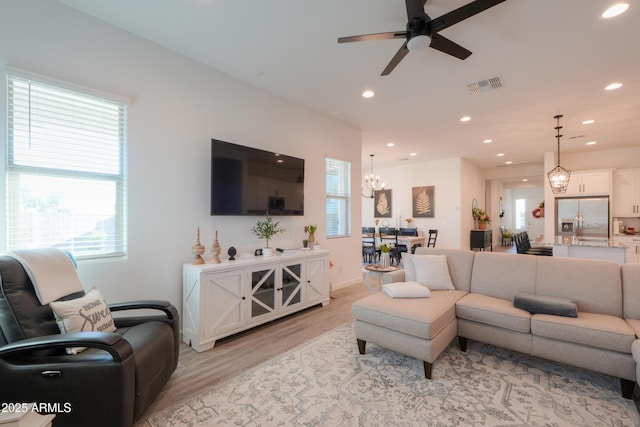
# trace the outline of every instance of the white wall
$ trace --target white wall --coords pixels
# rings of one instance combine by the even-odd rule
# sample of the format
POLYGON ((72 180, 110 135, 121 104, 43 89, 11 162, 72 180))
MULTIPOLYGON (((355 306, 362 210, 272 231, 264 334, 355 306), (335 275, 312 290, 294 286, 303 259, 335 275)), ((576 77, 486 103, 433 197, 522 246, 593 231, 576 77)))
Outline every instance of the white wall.
MULTIPOLYGON (((457 158, 436 161, 422 162, 408 162, 401 166, 378 168, 373 172, 385 182, 385 188, 392 190, 392 217, 388 226, 397 227, 398 218, 412 217, 412 187, 435 186, 434 203, 435 214, 434 218, 414 218, 415 224, 423 234, 430 229, 439 229, 437 246, 447 248, 467 248, 469 244, 469 231, 473 223, 471 216, 471 200, 484 194, 484 182, 480 171, 465 160, 457 158)), ((362 226, 374 226, 374 204, 372 199, 363 199, 362 208, 362 226)))
MULTIPOLYGON (((274 246, 297 247, 301 245, 304 224, 316 223, 319 227, 318 237, 323 247, 331 250, 331 258, 336 266, 330 273, 334 286, 361 280, 359 219, 361 214, 359 196, 354 197, 352 226, 357 231, 354 237, 336 240, 325 240, 324 158, 327 154, 352 162, 354 176, 361 176, 361 130, 286 101, 55 2, 44 0, 3 0, 0 18, 0 67, 10 66, 129 99, 128 134, 128 226, 129 250, 126 259, 81 263, 79 270, 85 286, 98 286, 109 302, 142 298, 167 299, 181 309, 182 264, 191 261, 191 246, 195 243, 196 227, 201 226, 201 243, 210 249, 216 229, 224 255, 231 244, 241 252, 252 251, 263 244, 249 232, 257 217, 209 217, 210 138, 215 138, 304 158, 306 162, 305 217, 279 217, 287 232, 273 240, 274 246)), ((2 114, 2 145, 6 146, 5 114, 2 114)), ((353 182, 353 195, 359 195, 359 183, 353 182)), ((0 96, 4 100, 6 88, 2 85, 0 96)))

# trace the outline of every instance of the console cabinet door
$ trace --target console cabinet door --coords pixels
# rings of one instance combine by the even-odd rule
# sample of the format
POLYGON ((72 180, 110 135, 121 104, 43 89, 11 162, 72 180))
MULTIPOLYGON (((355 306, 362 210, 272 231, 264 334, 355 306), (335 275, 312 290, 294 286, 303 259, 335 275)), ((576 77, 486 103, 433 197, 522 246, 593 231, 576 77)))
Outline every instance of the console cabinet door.
POLYGON ((275 266, 265 266, 248 269, 247 275, 250 280, 250 318, 251 322, 267 317, 271 317, 276 313, 277 307, 276 293, 277 271, 275 266))
POLYGON ((244 287, 244 271, 238 270, 225 273, 202 275, 201 280, 202 293, 201 298, 207 301, 207 305, 203 312, 204 321, 201 325, 204 329, 203 331, 205 339, 214 338, 226 332, 240 328, 246 321, 246 298, 243 291, 244 287))
POLYGON ((295 311, 304 301, 303 289, 304 265, 302 262, 298 261, 297 262, 280 264, 279 273, 280 271, 280 283, 277 292, 279 303, 279 312, 295 311))
POLYGON ((315 258, 311 258, 307 260, 306 279, 306 303, 321 302, 326 299, 328 292, 328 283, 327 276, 328 272, 327 259, 326 257, 319 257, 315 258))

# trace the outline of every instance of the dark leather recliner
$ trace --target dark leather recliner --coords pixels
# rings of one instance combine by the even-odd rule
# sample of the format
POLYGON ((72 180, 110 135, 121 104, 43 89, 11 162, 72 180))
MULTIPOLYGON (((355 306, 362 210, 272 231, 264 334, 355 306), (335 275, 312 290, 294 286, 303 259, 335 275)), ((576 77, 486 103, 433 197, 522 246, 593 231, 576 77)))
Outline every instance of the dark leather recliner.
MULTIPOLYGON (((0 402, 36 403, 49 409, 44 412, 55 413, 54 426, 131 426, 156 398, 177 367, 179 346, 179 317, 175 306, 163 301, 140 301, 108 305, 112 312, 141 309, 151 309, 161 314, 142 317, 114 317, 117 332, 81 332, 61 334, 50 306, 40 304, 30 279, 20 262, 9 256, 0 256, 0 402), (88 347, 85 351, 75 355, 67 355, 66 347, 88 347)), ((67 300, 83 296, 83 291, 61 298, 67 300)))

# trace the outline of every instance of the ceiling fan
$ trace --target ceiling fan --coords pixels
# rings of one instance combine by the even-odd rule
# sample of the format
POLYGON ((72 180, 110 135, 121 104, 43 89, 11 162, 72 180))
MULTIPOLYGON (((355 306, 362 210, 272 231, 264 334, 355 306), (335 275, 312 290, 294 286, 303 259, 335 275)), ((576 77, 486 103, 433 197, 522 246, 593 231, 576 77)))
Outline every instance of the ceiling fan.
POLYGON ((427 14, 424 9, 427 0, 405 0, 408 20, 405 31, 378 33, 338 38, 338 43, 392 39, 404 39, 406 40, 380 75, 385 76, 389 74, 411 50, 418 50, 430 47, 463 60, 470 56, 472 52, 439 34, 439 32, 459 22, 499 4, 506 0, 476 0, 439 17, 432 20, 427 14))

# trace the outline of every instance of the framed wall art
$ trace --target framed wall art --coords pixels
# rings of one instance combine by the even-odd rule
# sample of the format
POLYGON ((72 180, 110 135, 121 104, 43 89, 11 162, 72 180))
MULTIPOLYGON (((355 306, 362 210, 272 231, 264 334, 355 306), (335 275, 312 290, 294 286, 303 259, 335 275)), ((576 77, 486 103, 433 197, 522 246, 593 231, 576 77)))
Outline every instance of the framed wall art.
POLYGON ((374 218, 392 218, 392 200, 391 196, 392 194, 390 189, 386 189, 384 190, 379 190, 375 191, 374 196, 374 218))
POLYGON ((435 210, 434 204, 435 200, 434 196, 435 188, 434 186, 424 186, 420 187, 412 187, 412 212, 414 218, 434 218, 435 210))

